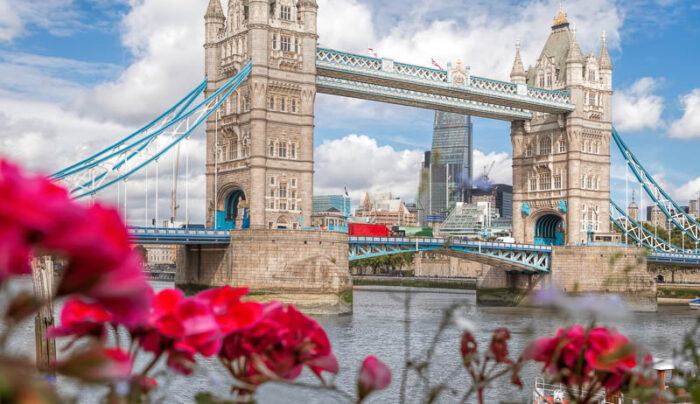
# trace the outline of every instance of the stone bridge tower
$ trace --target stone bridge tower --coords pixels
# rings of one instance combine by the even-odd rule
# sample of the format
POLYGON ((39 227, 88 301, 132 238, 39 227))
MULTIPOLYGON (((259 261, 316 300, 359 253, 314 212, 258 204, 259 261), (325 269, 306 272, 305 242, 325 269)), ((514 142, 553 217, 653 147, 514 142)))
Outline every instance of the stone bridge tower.
POLYGON ((205 64, 209 94, 215 91, 244 67, 248 61, 252 61, 252 73, 207 122, 206 135, 207 226, 222 228, 280 228, 291 229, 310 224, 313 187, 313 142, 315 86, 315 69, 317 5, 315 0, 230 0, 226 15, 219 0, 210 0, 205 17, 205 64))
POLYGON ((510 81, 551 90, 569 92, 576 110, 565 115, 534 113, 531 122, 517 121, 512 123, 511 136, 513 151, 513 203, 514 237, 517 242, 562 245, 569 245, 586 241, 593 233, 606 233, 610 232, 609 211, 610 181, 610 150, 612 115, 612 67, 603 34, 601 51, 597 58, 593 53, 585 57, 576 41, 575 29, 571 29, 566 16, 560 11, 554 22, 551 33, 534 67, 524 70, 518 44, 510 81))

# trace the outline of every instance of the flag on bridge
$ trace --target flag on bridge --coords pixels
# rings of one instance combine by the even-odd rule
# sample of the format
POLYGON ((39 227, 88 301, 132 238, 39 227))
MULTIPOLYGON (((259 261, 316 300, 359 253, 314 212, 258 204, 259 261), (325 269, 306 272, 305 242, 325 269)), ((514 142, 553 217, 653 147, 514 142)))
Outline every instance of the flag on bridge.
POLYGON ((431 57, 431 61, 432 65, 436 66, 438 69, 443 70, 441 66, 432 58, 431 57))
POLYGON ((368 51, 370 55, 376 57, 374 58, 378 58, 378 54, 376 52, 373 48, 368 48, 368 51))

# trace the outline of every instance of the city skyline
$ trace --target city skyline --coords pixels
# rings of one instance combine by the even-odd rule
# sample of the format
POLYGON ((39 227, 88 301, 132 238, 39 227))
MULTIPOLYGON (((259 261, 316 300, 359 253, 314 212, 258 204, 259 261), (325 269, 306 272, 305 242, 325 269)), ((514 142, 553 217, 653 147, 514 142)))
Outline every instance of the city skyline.
MULTIPOLYGON (((203 76, 202 23, 206 1, 186 1, 173 13, 164 12, 167 1, 148 0, 138 3, 123 1, 77 4, 53 1, 38 3, 29 0, 10 8, 10 16, 0 22, 0 67, 7 77, 16 77, 13 83, 3 83, 0 101, 7 121, 0 129, 0 151, 37 170, 52 171, 64 167, 73 156, 84 155, 125 134, 163 110, 168 101, 182 94, 203 76), (139 85, 148 79, 150 86, 139 85)), ((614 122, 638 156, 650 165, 657 180, 683 205, 700 192, 700 178, 695 170, 684 170, 680 162, 691 162, 700 131, 693 113, 700 103, 700 87, 692 68, 697 62, 698 30, 691 22, 700 14, 697 5, 684 1, 635 3, 579 2, 564 2, 570 21, 579 27, 577 34, 585 54, 598 49, 601 32, 605 29, 615 73, 614 122), (662 141, 666 147, 652 147, 662 141), (664 58, 648 57, 664 53, 664 58)), ((346 0, 319 1, 319 43, 361 53, 370 45, 382 56, 429 66, 431 57, 443 64, 461 59, 474 73, 506 79, 511 66, 515 40, 526 37, 521 46, 525 66, 533 64, 547 34, 558 2, 478 2, 473 5, 489 24, 467 18, 457 2, 446 2, 426 10, 407 1, 389 6, 378 2, 346 0), (360 30, 349 30, 333 14, 340 10, 353 17, 360 30), (492 49, 487 59, 479 57, 487 49, 492 49), (503 32, 497 36, 488 34, 495 28, 503 32)), ((408 200, 414 200, 417 181, 416 170, 430 141, 432 111, 320 95, 317 99, 315 151, 316 171, 322 173, 316 180, 314 194, 339 194, 346 183, 355 204, 365 191, 390 190, 408 200), (352 156, 364 156, 369 163, 358 168, 352 156), (382 172, 369 181, 367 172, 382 172)), ((510 183, 510 145, 507 123, 475 118, 474 164, 477 168, 494 161, 493 182, 510 183)), ((198 134, 188 145, 191 162, 191 205, 203 210, 203 134, 198 134)), ((136 201, 144 197, 138 177, 129 188, 131 218, 144 216, 136 201)), ((624 189, 624 169, 619 158, 613 157, 611 189, 624 189)), ((160 191, 162 212, 168 209, 169 189, 160 191)), ((203 211, 192 212, 193 220, 203 217, 203 211)))

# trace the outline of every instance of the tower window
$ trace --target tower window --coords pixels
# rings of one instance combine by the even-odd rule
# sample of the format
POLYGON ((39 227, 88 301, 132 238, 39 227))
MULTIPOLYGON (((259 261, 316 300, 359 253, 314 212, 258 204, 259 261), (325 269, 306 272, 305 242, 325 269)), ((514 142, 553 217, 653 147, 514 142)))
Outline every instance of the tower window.
POLYGON ((566 151, 566 145, 564 141, 562 139, 559 143, 559 153, 565 153, 566 151))
POLYGON ((283 112, 287 111, 286 110, 286 105, 285 98, 280 98, 280 110, 283 112))
MULTIPOLYGON (((290 148, 290 158, 292 159, 296 159, 296 147, 295 143, 291 143, 290 148)), ((292 185, 293 187, 296 186, 296 180, 292 180, 292 185)))
MULTIPOLYGON (((270 141, 269 144, 269 156, 272 157, 274 156, 275 148, 274 142, 272 141, 270 141)), ((274 184, 274 178, 273 176, 271 183, 272 184, 274 184)))
POLYGON ((280 9, 280 18, 284 20, 291 20, 291 7, 289 6, 281 6, 280 9))
POLYGON ((269 108, 270 110, 274 110, 275 103, 274 101, 274 97, 270 97, 269 108))
POLYGON ((551 186, 551 176, 549 172, 543 172, 540 176, 540 189, 543 190, 549 190, 551 186))
POLYGON ((287 36, 281 36, 281 50, 284 51, 289 52, 291 49, 291 38, 287 36))
POLYGON ((295 53, 299 53, 299 41, 300 40, 296 39, 294 41, 295 46, 294 47, 294 51, 295 53))
POLYGON ((550 87, 552 86, 552 77, 551 73, 548 73, 547 76, 547 86, 550 87))
POLYGON ((290 108, 292 113, 296 113, 296 100, 294 99, 293 98, 290 102, 290 108))
POLYGON ((591 69, 589 69, 589 80, 591 81, 595 81, 596 79, 596 74, 595 70, 591 69))
POLYGON ((530 191, 536 191, 537 189, 537 182, 536 178, 531 178, 530 181, 530 191))
POLYGON ((555 176, 554 177, 554 189, 561 189, 562 187, 562 182, 561 175, 557 175, 555 176))
POLYGON ((539 76, 539 83, 540 87, 544 87, 545 83, 544 81, 544 77, 541 73, 539 76))
POLYGON ((526 147, 525 154, 526 157, 528 157, 532 156, 532 144, 528 144, 526 147))
POLYGON ((272 49, 275 50, 277 49, 277 36, 278 35, 274 34, 272 36, 272 49))
MULTIPOLYGON (((295 179, 291 179, 291 187, 294 188, 297 186, 297 180, 295 179)), ((295 194, 293 190, 292 195, 292 197, 295 197, 295 194)))
POLYGON ((275 185, 275 177, 270 177, 270 183, 271 185, 275 185))
POLYGON ((287 187, 286 183, 280 183, 279 193, 279 197, 282 198, 287 198, 287 187))
POLYGON ((278 157, 281 158, 286 158, 287 154, 287 152, 286 148, 287 144, 284 142, 280 142, 278 148, 278 157))
POLYGON ((540 140, 540 154, 543 155, 550 154, 551 152, 551 140, 547 137, 545 137, 540 140))

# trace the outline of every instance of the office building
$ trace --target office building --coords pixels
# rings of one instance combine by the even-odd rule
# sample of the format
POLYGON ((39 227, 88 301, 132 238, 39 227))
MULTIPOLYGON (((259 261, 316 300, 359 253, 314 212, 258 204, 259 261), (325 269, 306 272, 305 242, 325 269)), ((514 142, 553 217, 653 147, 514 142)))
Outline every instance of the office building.
POLYGON ((313 195, 313 215, 328 211, 330 208, 334 208, 340 212, 343 216, 347 217, 351 215, 351 200, 349 196, 339 195, 313 195))

